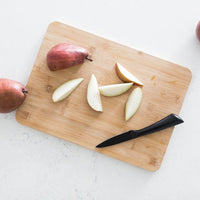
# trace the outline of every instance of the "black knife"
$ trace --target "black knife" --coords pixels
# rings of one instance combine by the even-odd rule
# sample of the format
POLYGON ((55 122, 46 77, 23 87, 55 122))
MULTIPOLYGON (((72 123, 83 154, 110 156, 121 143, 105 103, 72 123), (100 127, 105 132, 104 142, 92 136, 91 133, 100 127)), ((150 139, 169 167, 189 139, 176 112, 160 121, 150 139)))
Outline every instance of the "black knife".
POLYGON ((135 138, 150 134, 161 130, 166 129, 173 126, 180 124, 184 122, 178 115, 174 114, 171 114, 166 117, 158 121, 151 125, 139 130, 131 130, 127 132, 120 134, 109 139, 97 145, 96 147, 99 148, 105 147, 113 145, 127 141, 135 138))

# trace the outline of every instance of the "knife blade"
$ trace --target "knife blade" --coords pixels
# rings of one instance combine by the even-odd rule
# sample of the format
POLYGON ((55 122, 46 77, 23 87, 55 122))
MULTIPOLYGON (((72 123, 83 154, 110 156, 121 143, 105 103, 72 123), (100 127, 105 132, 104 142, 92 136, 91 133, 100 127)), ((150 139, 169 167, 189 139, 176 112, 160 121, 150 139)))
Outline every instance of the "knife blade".
POLYGON ((100 148, 109 146, 121 143, 132 139, 146 135, 169 128, 170 127, 180 124, 184 122, 182 118, 179 116, 175 114, 171 114, 166 117, 158 121, 151 125, 146 127, 139 130, 130 130, 126 132, 113 137, 108 139, 101 143, 96 146, 96 148, 100 148))

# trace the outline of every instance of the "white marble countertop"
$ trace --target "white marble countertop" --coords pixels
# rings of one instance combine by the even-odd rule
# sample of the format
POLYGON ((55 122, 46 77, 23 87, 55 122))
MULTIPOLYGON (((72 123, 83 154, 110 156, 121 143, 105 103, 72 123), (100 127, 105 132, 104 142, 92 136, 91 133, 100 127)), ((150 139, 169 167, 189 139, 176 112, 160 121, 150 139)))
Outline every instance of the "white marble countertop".
POLYGON ((83 0, 59 0, 55 1, 45 0, 41 1, 9 0, 1 1, 0 12, 0 22, 1 26, 0 37, 0 76, 16 80, 26 84, 43 37, 49 23, 53 21, 59 21, 96 34, 151 54, 187 67, 192 71, 193 77, 181 111, 181 117, 185 120, 184 124, 175 128, 163 162, 161 168, 156 172, 150 172, 109 157, 97 153, 18 124, 15 119, 15 112, 8 114, 0 114, 0 200, 6 200, 105 200, 122 200, 126 199, 147 200, 151 199, 156 200, 189 200, 200 200, 199 180, 200 174, 200 130, 199 126, 200 96, 200 45, 195 36, 195 28, 200 16, 200 0, 170 0, 166 1, 154 0, 149 1, 141 0, 100 0, 83 0))

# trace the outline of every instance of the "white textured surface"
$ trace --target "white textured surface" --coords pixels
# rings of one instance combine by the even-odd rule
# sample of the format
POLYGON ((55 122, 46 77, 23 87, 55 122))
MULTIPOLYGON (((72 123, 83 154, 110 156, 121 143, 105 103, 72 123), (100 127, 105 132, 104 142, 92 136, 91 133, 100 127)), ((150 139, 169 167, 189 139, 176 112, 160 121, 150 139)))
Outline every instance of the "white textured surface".
POLYGON ((12 0, 0 1, 0 22, 1 26, 0 37, 0 77, 6 77, 26 83, 46 29, 49 23, 56 20, 83 29, 154 55, 188 67, 193 71, 193 78, 182 109, 181 115, 185 121, 183 125, 176 127, 160 170, 154 173, 146 171, 106 156, 99 154, 18 124, 15 120, 15 113, 0 115, 0 200, 7 200, 84 200, 122 200, 126 199, 147 200, 151 199, 156 200, 189 200, 200 200, 199 180, 200 174, 200 130, 199 126, 200 98, 200 44, 195 37, 195 30, 196 24, 200 18, 200 0, 169 0, 165 1, 155 0, 148 1, 142 0, 95 0, 59 0, 55 1, 47 0, 36 0, 32 1, 20 0, 16 1, 12 0))

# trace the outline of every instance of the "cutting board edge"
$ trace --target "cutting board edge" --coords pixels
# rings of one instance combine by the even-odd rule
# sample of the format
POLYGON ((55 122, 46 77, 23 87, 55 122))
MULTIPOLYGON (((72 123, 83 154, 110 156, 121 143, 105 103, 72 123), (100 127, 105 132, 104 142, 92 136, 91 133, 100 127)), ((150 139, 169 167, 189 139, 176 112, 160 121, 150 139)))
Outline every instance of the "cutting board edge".
MULTIPOLYGON (((39 128, 35 128, 33 124, 25 120, 21 117, 18 114, 19 111, 20 113, 20 109, 21 108, 17 109, 15 116, 17 122, 22 125, 33 129, 39 131, 39 132, 47 134, 53 137, 61 139, 75 145, 80 146, 86 149, 92 150, 104 156, 107 156, 117 160, 119 160, 124 163, 130 164, 131 166, 140 168, 146 170, 151 171, 149 172, 154 172, 160 169, 161 166, 164 158, 164 155, 162 158, 159 164, 155 166, 149 167, 146 166, 148 165, 142 166, 134 162, 124 161, 121 157, 110 155, 106 152, 101 152, 101 150, 97 150, 96 148, 89 148, 81 144, 76 142, 77 141, 71 141, 67 140, 63 137, 59 136, 56 136, 52 134, 47 131, 45 131, 39 128)), ((172 133, 171 134, 172 136, 172 133)))

